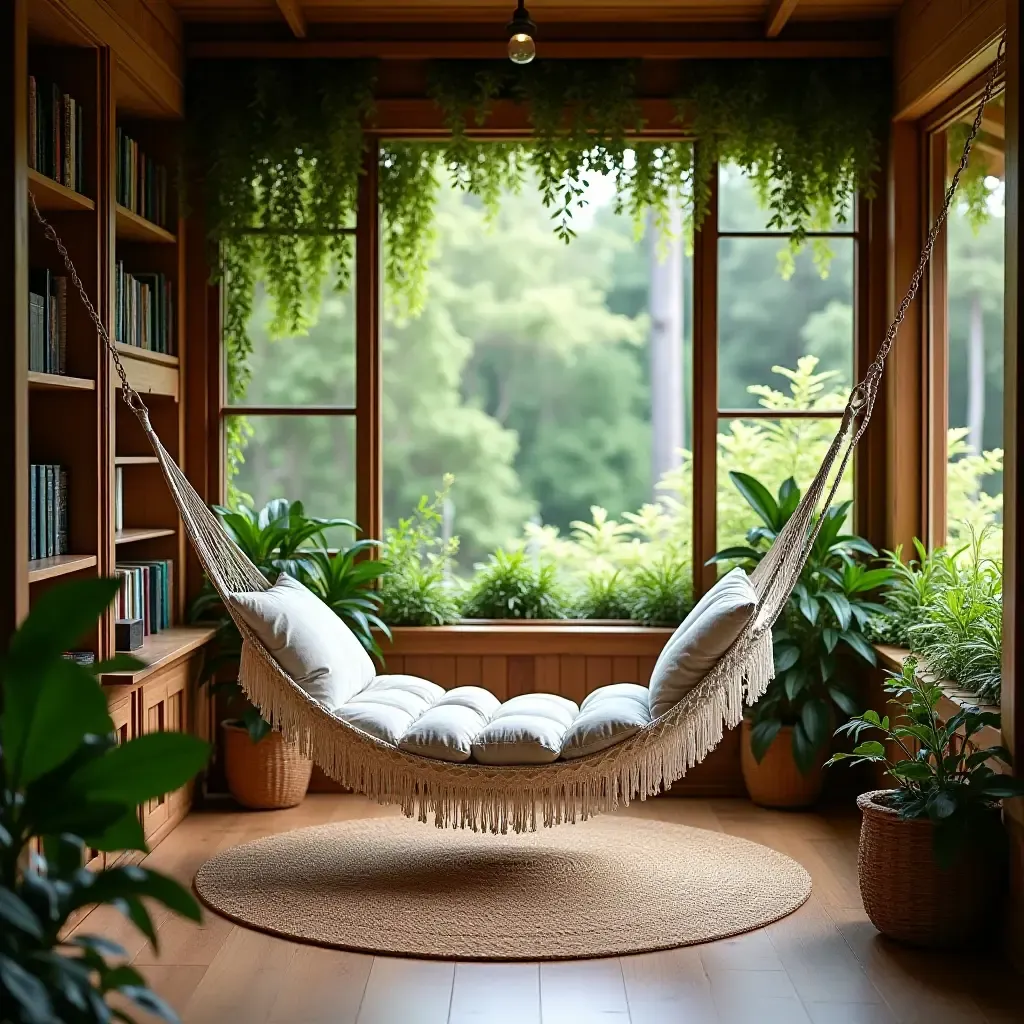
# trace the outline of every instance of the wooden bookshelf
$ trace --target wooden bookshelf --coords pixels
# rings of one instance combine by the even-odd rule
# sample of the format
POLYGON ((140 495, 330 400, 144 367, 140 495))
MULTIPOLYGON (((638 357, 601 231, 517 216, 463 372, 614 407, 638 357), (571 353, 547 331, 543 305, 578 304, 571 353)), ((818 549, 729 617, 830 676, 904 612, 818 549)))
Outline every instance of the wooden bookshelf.
POLYGON ((176 243, 175 235, 125 207, 115 203, 116 232, 117 238, 128 241, 172 245, 176 243))
MULTIPOLYGON (((149 43, 139 36, 130 55, 119 49, 125 36, 101 37, 121 17, 149 16, 141 0, 127 0, 105 19, 80 18, 73 3, 16 0, 0 7, 0 65, 9 71, 1 101, 10 105, 2 124, 9 167, 0 174, 5 213, 1 214, 0 311, 7 319, 3 333, 0 414, 6 418, 0 441, 9 518, 1 531, 0 613, 6 638, 44 593, 70 579, 113 576, 119 561, 173 561, 171 628, 149 635, 140 655, 148 666, 108 689, 108 704, 120 741, 154 729, 191 729, 191 695, 204 645, 213 631, 186 627, 185 539, 179 517, 141 427, 115 391, 120 380, 83 303, 68 280, 65 315, 65 374, 29 371, 29 271, 48 270, 52 276, 69 276, 60 254, 33 216, 29 195, 60 238, 105 329, 115 339, 115 289, 119 264, 135 276, 160 275, 172 285, 174 334, 149 328, 150 336, 165 338, 172 356, 123 345, 120 350, 131 381, 145 396, 152 422, 174 460, 183 465, 184 412, 180 383, 185 373, 184 229, 170 174, 163 228, 117 203, 116 131, 124 123, 152 160, 170 170, 178 165, 180 99, 146 96, 149 43), (29 559, 31 464, 57 464, 67 471, 68 554, 29 559), (75 188, 68 188, 33 165, 45 157, 45 146, 32 144, 32 123, 39 133, 49 110, 30 103, 29 77, 35 78, 36 97, 49 97, 51 84, 75 100, 78 135, 75 188), (123 530, 115 530, 116 474, 123 474, 123 530)), ((148 838, 158 835, 188 810, 188 792, 184 790, 140 810, 148 838)), ((115 608, 72 646, 105 661, 115 653, 115 608)))

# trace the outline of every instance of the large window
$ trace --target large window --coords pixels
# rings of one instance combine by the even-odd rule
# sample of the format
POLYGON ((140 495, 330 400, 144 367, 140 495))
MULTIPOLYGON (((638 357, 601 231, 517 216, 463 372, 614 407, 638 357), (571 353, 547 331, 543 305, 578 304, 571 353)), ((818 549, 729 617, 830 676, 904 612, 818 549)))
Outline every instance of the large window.
POLYGON ((689 560, 688 360, 690 259, 682 231, 661 233, 650 225, 640 238, 630 217, 614 213, 614 182, 596 175, 589 180, 586 208, 574 220, 575 237, 568 245, 556 236, 538 189, 528 180, 519 193, 503 193, 493 223, 477 199, 459 190, 441 169, 435 252, 430 265, 425 306, 416 317, 394 317, 386 291, 383 296, 382 357, 384 523, 392 525, 440 487, 445 473, 455 477, 444 505, 446 529, 460 538, 459 571, 465 573, 497 548, 522 548, 588 569, 586 558, 596 550, 611 564, 656 556, 671 542, 676 556, 689 560))
MULTIPOLYGON (((990 103, 937 252, 931 277, 931 417, 931 542, 959 546, 984 533, 986 549, 996 554, 1001 548, 1003 437, 1003 322, 1005 190, 1003 108, 1001 95, 990 103)), ((932 188, 931 205, 934 212, 959 161, 976 112, 977 96, 966 97, 952 120, 940 125, 931 137, 932 188)))
MULTIPOLYGON (((814 476, 835 433, 854 377, 854 268, 857 239, 852 208, 811 236, 799 253, 792 252, 787 232, 765 229, 766 213, 759 204, 752 181, 733 166, 722 166, 719 174, 717 260, 718 387, 717 410, 717 539, 720 547, 740 543, 752 522, 752 512, 731 481, 729 471, 739 471, 757 477, 773 494, 791 476, 802 490, 814 476)), ((843 481, 839 497, 851 497, 850 478, 843 481)))

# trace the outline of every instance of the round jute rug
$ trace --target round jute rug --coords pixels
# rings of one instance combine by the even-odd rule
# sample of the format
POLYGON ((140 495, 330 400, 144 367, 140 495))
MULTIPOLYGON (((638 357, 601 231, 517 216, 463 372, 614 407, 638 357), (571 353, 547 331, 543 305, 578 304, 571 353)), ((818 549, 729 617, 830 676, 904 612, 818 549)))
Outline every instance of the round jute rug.
POLYGON ((773 922, 798 908, 812 891, 809 874, 791 858, 764 846, 725 834, 632 817, 613 816, 524 835, 495 835, 439 829, 402 818, 356 820, 291 831, 227 849, 202 865, 194 885, 207 906, 240 923, 296 940, 353 950, 452 959, 538 960, 595 957, 643 952, 723 938, 773 922))

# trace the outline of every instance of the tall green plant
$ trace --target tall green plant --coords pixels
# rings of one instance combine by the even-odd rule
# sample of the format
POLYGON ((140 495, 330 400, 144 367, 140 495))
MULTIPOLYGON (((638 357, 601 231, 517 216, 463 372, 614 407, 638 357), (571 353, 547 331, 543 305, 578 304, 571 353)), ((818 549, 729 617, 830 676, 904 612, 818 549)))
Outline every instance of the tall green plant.
POLYGON ((82 866, 86 851, 146 850, 137 805, 183 786, 206 764, 209 746, 191 735, 168 732, 146 734, 118 746, 98 674, 141 667, 139 661, 124 656, 86 668, 62 656, 95 622, 117 593, 120 580, 95 579, 72 582, 40 595, 28 617, 14 635, 0 667, 0 901, 0 1019, 13 1024, 103 1024, 115 1018, 132 1022, 125 1003, 169 1021, 177 1021, 175 1012, 151 990, 117 943, 86 931, 66 934, 70 916, 97 903, 118 908, 156 949, 158 940, 147 900, 197 922, 201 914, 193 897, 174 880, 138 865, 90 871, 82 866))
MULTIPOLYGON (((846 716, 859 711, 854 682, 842 664, 841 651, 874 666, 876 654, 865 636, 866 625, 885 608, 871 599, 873 592, 889 583, 893 572, 887 568, 868 569, 861 560, 878 554, 866 540, 844 530, 852 502, 846 501, 827 509, 798 581, 779 621, 773 628, 775 676, 764 696, 750 709, 752 753, 760 762, 784 726, 792 726, 792 752, 797 766, 805 775, 816 765, 837 721, 836 708, 846 716)), ((783 482, 776 498, 755 477, 735 472, 730 475, 737 489, 761 521, 747 532, 747 545, 725 548, 714 555, 710 562, 738 564, 751 571, 762 559, 798 506, 801 494, 792 477, 783 482)))
POLYGON ((463 615, 468 618, 527 619, 557 619, 566 617, 569 606, 569 599, 558 582, 556 568, 549 564, 534 565, 522 551, 508 553, 499 548, 484 565, 478 567, 462 605, 463 615))

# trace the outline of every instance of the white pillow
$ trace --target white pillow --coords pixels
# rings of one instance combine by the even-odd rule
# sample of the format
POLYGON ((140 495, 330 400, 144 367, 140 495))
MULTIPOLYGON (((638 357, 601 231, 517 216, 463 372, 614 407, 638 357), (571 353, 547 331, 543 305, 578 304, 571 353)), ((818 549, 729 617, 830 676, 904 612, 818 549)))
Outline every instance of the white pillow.
POLYGON ((757 596, 744 571, 738 567, 730 571, 705 594, 671 637, 658 659, 652 674, 649 691, 651 717, 656 718, 665 713, 681 700, 713 667, 738 636, 749 620, 757 603, 757 596))
POLYGON ((352 632, 322 600, 300 583, 282 573, 272 588, 263 592, 229 594, 230 604, 281 666, 304 691, 332 711, 372 682, 375 672, 373 661, 352 632))

